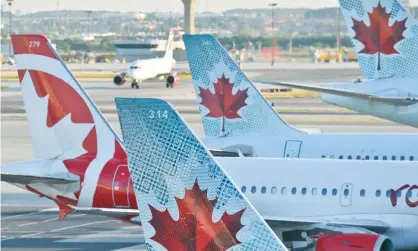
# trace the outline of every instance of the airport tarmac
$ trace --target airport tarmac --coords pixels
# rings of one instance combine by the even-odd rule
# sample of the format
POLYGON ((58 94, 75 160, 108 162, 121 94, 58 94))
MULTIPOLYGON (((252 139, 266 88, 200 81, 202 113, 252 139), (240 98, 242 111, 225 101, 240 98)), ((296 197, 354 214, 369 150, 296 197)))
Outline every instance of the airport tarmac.
MULTIPOLYGON (((145 250, 141 228, 106 217, 71 214, 63 221, 57 221, 58 214, 53 203, 7 184, 2 183, 1 202, 1 245, 3 250, 145 250)), ((286 121, 295 127, 310 130, 315 129, 327 132, 371 132, 382 133, 386 132, 417 133, 418 129, 400 125, 368 116, 362 115, 323 103, 317 98, 291 99, 276 99, 269 100, 286 121)), ((115 110, 114 97, 152 97, 166 99, 176 107, 199 136, 203 135, 197 104, 191 81, 182 81, 179 86, 173 89, 165 89, 165 82, 144 82, 139 90, 132 89, 127 85, 119 87, 110 82, 85 82, 81 83, 115 130, 120 134, 120 129, 115 110)), ((13 81, 7 83, 10 88, 2 90, 1 124, 2 134, 1 138, 2 164, 10 162, 29 160, 33 159, 29 129, 25 116, 19 84, 13 81)), ((307 69, 301 74, 291 70, 276 73, 272 72, 253 72, 254 79, 268 78, 286 81, 298 78, 300 82, 312 82, 313 77, 315 81, 328 82, 332 79, 336 81, 346 81, 359 75, 358 69, 354 68, 337 68, 332 70, 316 68, 312 70, 307 69)))

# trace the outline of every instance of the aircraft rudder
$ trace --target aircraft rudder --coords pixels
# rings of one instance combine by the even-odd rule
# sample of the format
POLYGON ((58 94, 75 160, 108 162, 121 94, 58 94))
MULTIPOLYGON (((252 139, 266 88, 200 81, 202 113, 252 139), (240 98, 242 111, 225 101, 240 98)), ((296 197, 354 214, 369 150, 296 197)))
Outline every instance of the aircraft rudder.
POLYGON ((164 57, 164 58, 169 59, 173 59, 174 47, 173 49, 174 43, 174 33, 176 29, 172 28, 171 28, 169 32, 169 35, 167 41, 167 46, 166 51, 164 57))
POLYGON ((205 132, 205 136, 214 137, 261 135, 284 133, 288 130, 296 130, 283 121, 270 104, 262 95, 253 83, 239 67, 220 43, 212 35, 184 35, 183 39, 185 43, 187 56, 189 61, 190 69, 202 120, 205 132))
POLYGON ((401 78, 406 77, 418 77, 418 44, 418 29, 413 28, 418 26, 417 21, 398 0, 358 0, 354 1, 348 0, 339 0, 342 13, 355 50, 362 74, 365 79, 401 78), (379 36, 383 39, 375 40, 372 36, 379 36), (380 34, 380 32, 385 32, 390 34, 380 34))
POLYGON ((94 103, 65 64, 48 39, 41 35, 12 35, 11 40, 15 53, 15 57, 26 113, 31 131, 32 145, 36 158, 46 159, 61 156, 73 157, 87 152, 93 155, 97 153, 97 143, 98 133, 107 139, 115 141, 118 137, 114 132, 94 103))
POLYGON ((216 248, 225 250, 232 247, 236 247, 242 250, 285 250, 284 246, 220 166, 207 149, 191 130, 172 105, 163 100, 153 99, 115 98, 123 136, 128 155, 128 165, 131 173, 146 241, 154 249, 159 250, 164 248, 170 250, 184 246, 188 246, 192 243, 202 245, 201 250, 210 248, 206 245, 216 245, 216 248), (196 229, 185 221, 192 218, 196 220, 196 224, 206 227, 199 227, 201 234, 191 235, 196 229), (201 240, 199 236, 211 236, 208 240, 201 240), (208 235, 207 231, 219 231, 214 235, 208 235), (222 229, 217 228, 222 225, 222 229))

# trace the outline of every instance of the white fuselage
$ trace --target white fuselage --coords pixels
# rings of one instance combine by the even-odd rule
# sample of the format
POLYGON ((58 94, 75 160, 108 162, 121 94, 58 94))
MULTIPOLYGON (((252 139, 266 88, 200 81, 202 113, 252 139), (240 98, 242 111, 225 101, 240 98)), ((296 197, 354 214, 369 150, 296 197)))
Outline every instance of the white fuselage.
POLYGON ((418 249, 418 188, 412 187, 418 185, 418 168, 414 162, 387 161, 351 161, 272 159, 242 158, 238 160, 233 158, 218 158, 219 162, 264 218, 281 218, 335 220, 371 220, 380 221, 390 226, 389 230, 380 234, 388 236, 393 242, 397 249, 418 249), (396 190, 405 185, 409 185, 395 198, 391 199, 387 191, 392 189, 396 190), (410 204, 406 202, 407 198, 410 204))
POLYGON ((154 78, 161 75, 166 75, 171 73, 175 63, 174 59, 168 58, 157 58, 153 59, 139 60, 132 62, 127 70, 127 74, 133 81, 140 82, 145 80, 154 78))
MULTIPOLYGON (((397 248, 418 248, 418 185, 418 169, 415 162, 407 161, 363 161, 304 159, 254 158, 216 158, 219 162, 264 218, 313 219, 326 221, 335 219, 344 220, 356 219, 380 221, 390 226, 389 230, 381 233, 391 238, 397 248), (391 189, 396 190, 407 185, 393 202, 386 192, 391 189), (406 201, 407 190, 411 190, 408 198, 409 206, 406 201), (344 189, 348 189, 348 193, 344 193, 344 189)), ((34 161, 7 164, 2 167, 2 173, 22 174, 45 177, 71 177, 70 173, 61 173, 60 169, 54 168, 62 161, 58 160, 36 160, 34 161)), ((115 184, 108 181, 86 178, 83 183, 91 186, 82 185, 80 193, 93 198, 99 187, 111 184, 111 189, 97 198, 100 202, 89 202, 79 199, 76 207, 85 208, 93 208, 95 203, 106 204, 103 200, 108 200, 111 206, 116 194, 113 190, 116 186, 118 191, 130 191, 129 182, 115 184)), ((50 198, 67 197, 78 190, 80 184, 58 185, 44 183, 30 184, 35 190, 50 198)), ((286 231, 310 231, 309 227, 297 229, 291 228, 286 228, 273 229, 284 236, 286 231)), ((365 230, 345 226, 334 230, 344 232, 361 232, 365 230)), ((118 172, 116 168, 115 174, 111 173, 105 174, 114 182, 118 172)), ((24 189, 28 189, 24 185, 14 184, 24 189)), ((127 209, 138 209, 131 204, 127 209)), ((128 192, 129 196, 135 196, 133 192, 128 192)), ((115 205, 108 208, 119 208, 115 205)), ((302 241, 298 239, 290 241, 302 241)))
MULTIPOLYGON (((323 94, 322 99, 324 102, 347 108, 353 110, 378 117, 414 127, 418 127, 418 104, 406 105, 397 105, 374 100, 368 100, 352 97, 346 97, 328 94, 323 94)), ((394 78, 371 80, 358 83, 352 83, 336 84, 329 87, 367 94, 371 94, 382 97, 411 98, 418 98, 418 78, 411 78, 394 78)))
POLYGON ((403 160, 407 161, 414 160, 418 160, 418 148, 415 147, 418 140, 418 134, 360 134, 338 133, 304 133, 294 130, 290 130, 279 135, 257 136, 238 136, 207 138, 203 140, 206 146, 211 149, 223 149, 227 151, 237 151, 238 148, 243 153, 255 157, 303 158, 351 159, 388 160, 403 160))

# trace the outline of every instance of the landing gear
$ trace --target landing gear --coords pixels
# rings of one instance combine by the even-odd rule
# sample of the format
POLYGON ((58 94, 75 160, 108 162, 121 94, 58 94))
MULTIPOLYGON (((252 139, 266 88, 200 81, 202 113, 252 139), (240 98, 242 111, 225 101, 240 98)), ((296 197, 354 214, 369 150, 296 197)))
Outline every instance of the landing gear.
POLYGON ((139 89, 139 85, 137 81, 135 81, 131 83, 131 88, 134 88, 139 89))
POLYGON ((166 84, 166 88, 173 88, 173 84, 171 84, 167 82, 166 84))

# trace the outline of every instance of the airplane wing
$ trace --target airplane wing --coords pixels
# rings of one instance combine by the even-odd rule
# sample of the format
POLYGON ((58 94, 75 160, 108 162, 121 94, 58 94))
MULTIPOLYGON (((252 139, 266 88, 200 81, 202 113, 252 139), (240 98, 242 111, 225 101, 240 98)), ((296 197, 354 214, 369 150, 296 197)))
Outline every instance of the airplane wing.
POLYGON ((18 174, 4 173, 0 173, 1 181, 4 181, 9 183, 22 184, 44 183, 52 185, 55 184, 70 184, 79 182, 79 178, 73 177, 67 176, 69 177, 61 176, 63 177, 57 176, 46 176, 26 175, 18 174))
POLYGON ((268 225, 275 228, 295 228, 304 226, 317 225, 317 224, 325 227, 339 227, 362 228, 380 234, 386 232, 391 226, 381 221, 376 220, 356 219, 350 219, 344 220, 340 219, 330 220, 325 220, 309 218, 310 219, 298 218, 274 217, 263 216, 268 225))
POLYGON ((296 84, 285 83, 277 81, 256 81, 259 83, 283 86, 291 88, 301 89, 310 91, 323 93, 342 96, 349 97, 359 98, 361 99, 378 101, 392 104, 402 106, 406 106, 418 103, 418 99, 410 97, 389 97, 381 96, 370 94, 362 93, 346 90, 327 87, 314 86, 310 85, 296 84))

